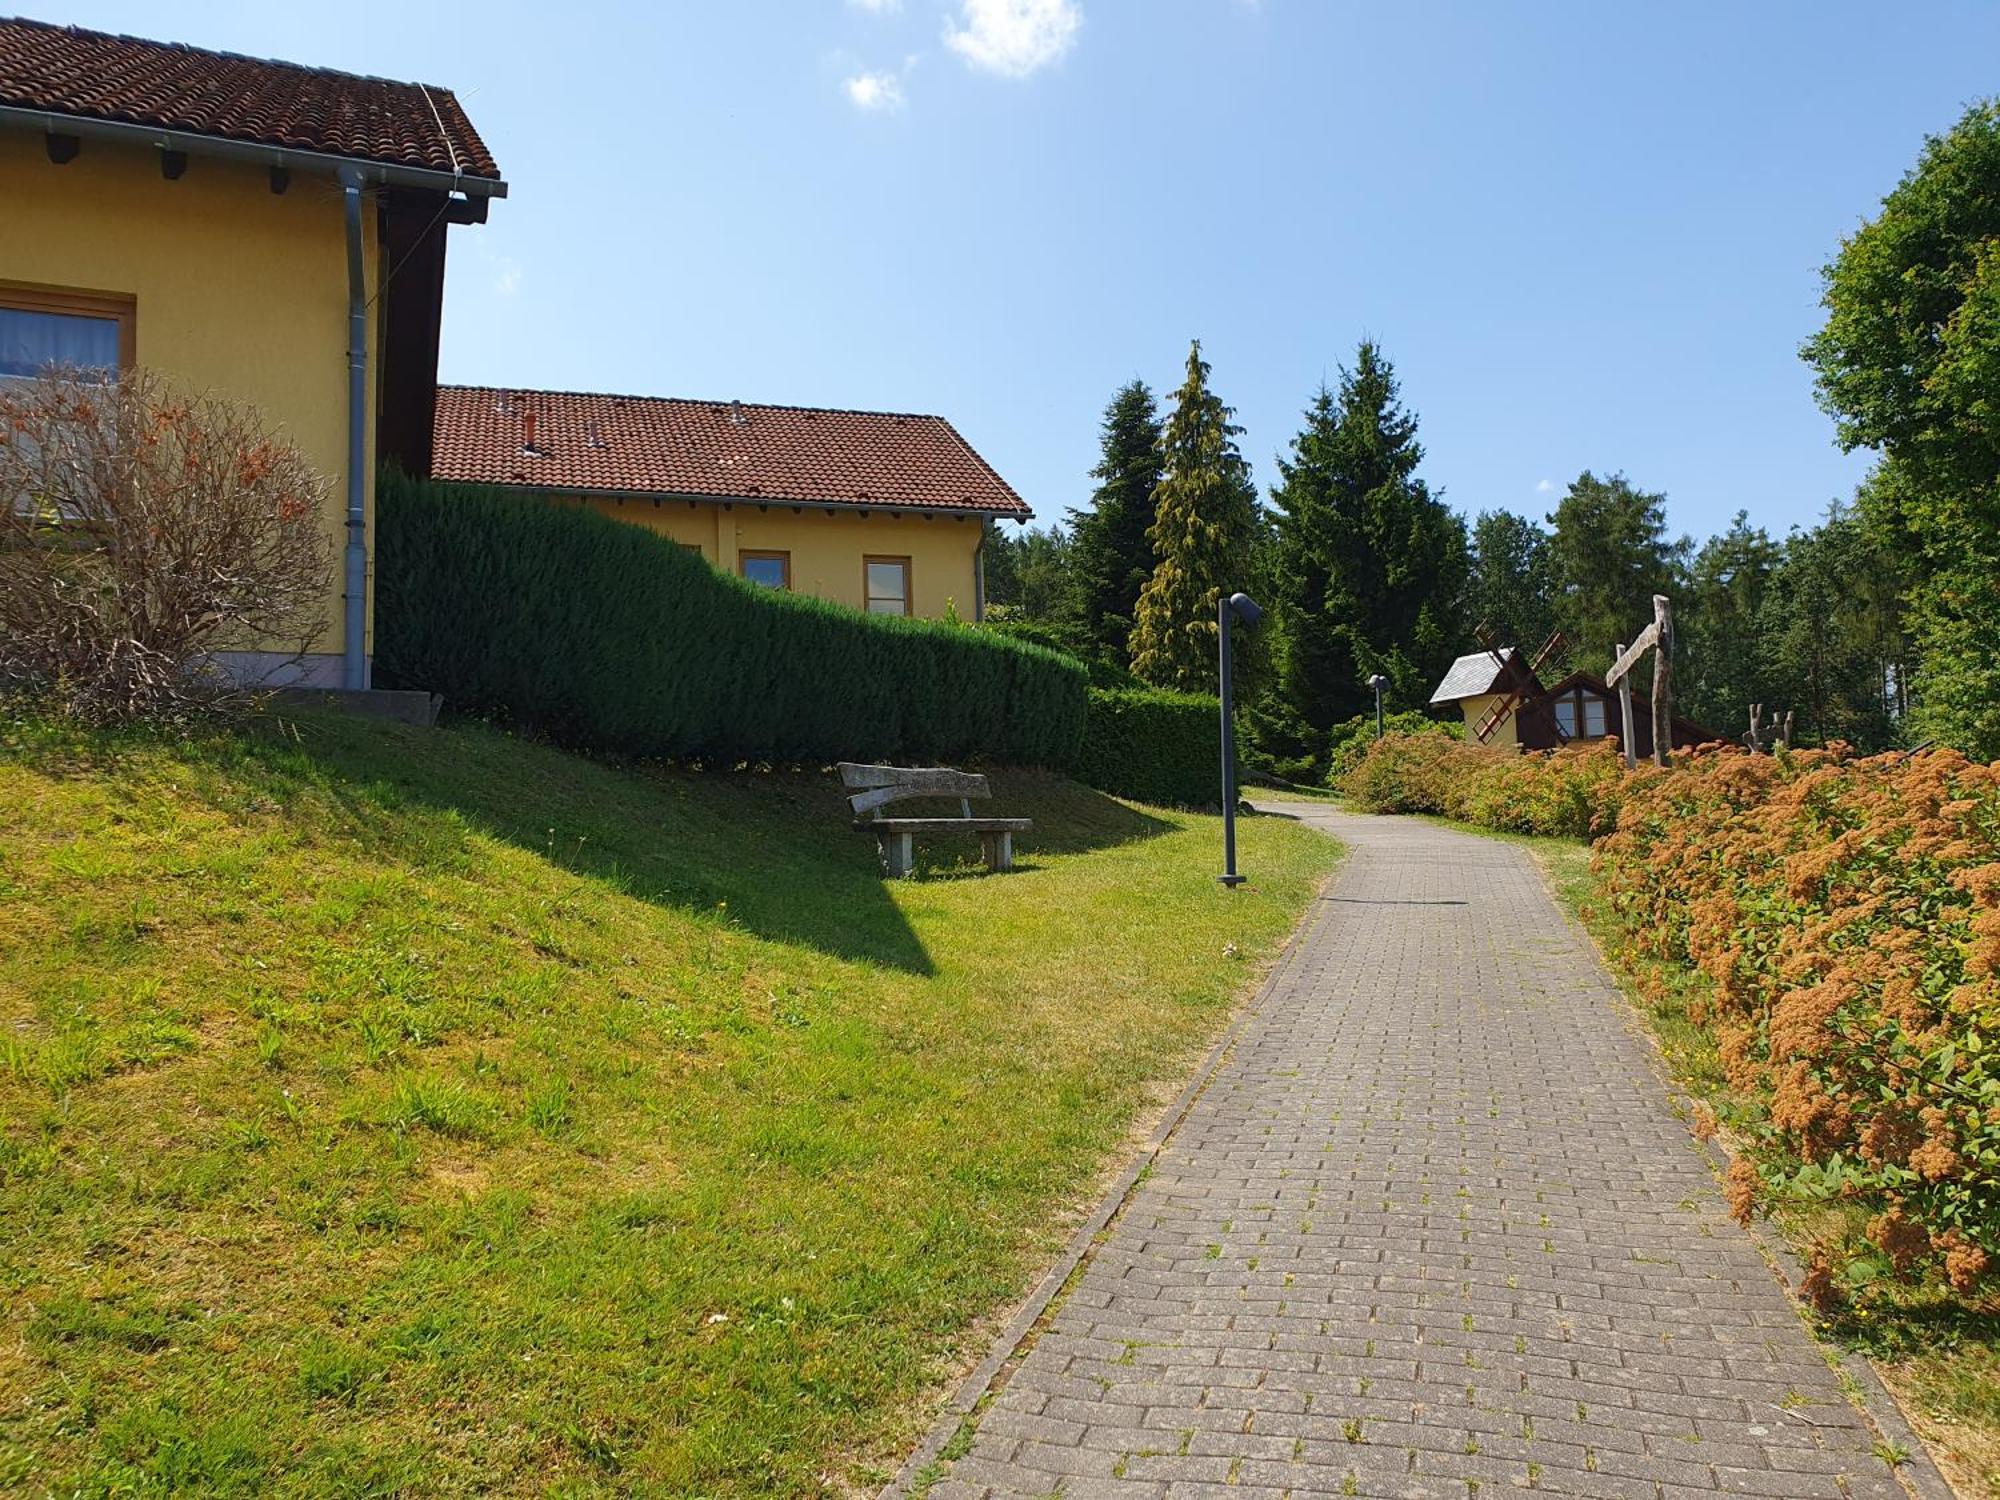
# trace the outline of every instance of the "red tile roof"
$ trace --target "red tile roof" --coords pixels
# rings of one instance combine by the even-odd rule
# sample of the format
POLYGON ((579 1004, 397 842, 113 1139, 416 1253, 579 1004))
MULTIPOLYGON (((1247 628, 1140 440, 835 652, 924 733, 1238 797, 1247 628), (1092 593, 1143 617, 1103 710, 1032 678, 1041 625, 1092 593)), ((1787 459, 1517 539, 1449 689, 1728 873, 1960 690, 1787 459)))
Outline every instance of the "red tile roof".
POLYGON ((976 512, 1024 520, 1033 514, 1021 497, 939 416, 690 400, 441 385, 438 390, 433 475, 440 479, 546 488, 890 509, 976 512))
POLYGON ((0 18, 0 105, 302 150, 496 181, 501 173, 449 89, 391 81, 16 18, 0 18))

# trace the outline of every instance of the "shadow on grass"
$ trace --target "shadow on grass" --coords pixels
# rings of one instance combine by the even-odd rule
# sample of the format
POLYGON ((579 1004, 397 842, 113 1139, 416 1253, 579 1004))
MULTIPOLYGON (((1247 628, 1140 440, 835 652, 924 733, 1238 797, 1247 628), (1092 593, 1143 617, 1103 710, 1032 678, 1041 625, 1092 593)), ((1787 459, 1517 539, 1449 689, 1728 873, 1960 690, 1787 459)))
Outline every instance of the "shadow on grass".
MULTIPOLYGON (((306 771, 367 835, 401 857, 427 863, 463 857, 464 833, 471 828, 613 885, 636 899, 698 915, 718 915, 764 939, 807 946, 836 957, 926 976, 935 966, 880 872, 875 838, 857 830, 832 773, 691 770, 612 764, 516 740, 483 725, 461 723, 426 732, 325 711, 265 720, 253 757, 281 783, 288 767, 306 771)), ((1017 839, 1020 869, 1034 869, 1036 855, 1072 854, 1158 836, 1175 825, 1056 776, 1028 771, 994 772, 994 813, 1035 817, 1035 830, 1017 839)), ((958 861, 979 858, 977 838, 965 835, 925 841, 917 875, 956 880, 975 874, 958 861)), ((932 815, 956 815, 955 802, 932 815)), ((1004 876, 993 897, 1004 900, 1004 876)))

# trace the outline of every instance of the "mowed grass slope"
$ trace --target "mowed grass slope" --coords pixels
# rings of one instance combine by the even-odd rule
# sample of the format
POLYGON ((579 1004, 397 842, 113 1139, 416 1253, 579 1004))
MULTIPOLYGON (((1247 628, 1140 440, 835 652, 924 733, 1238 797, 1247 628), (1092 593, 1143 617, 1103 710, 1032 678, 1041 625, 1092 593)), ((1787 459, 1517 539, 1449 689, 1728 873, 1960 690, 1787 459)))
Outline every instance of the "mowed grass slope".
POLYGON ((997 775, 995 810, 1035 816, 1017 875, 975 879, 967 864, 888 886, 828 776, 615 769, 470 727, 427 732, 312 715, 192 747, 0 724, 0 1490, 29 1492, 805 1494, 874 1483, 922 1426, 928 1394, 988 1336, 978 1321, 1022 1293, 1135 1120, 1180 1080, 1335 856, 1323 837, 1277 818, 1242 825, 1247 890, 1218 890, 1216 820, 1131 807, 1050 776, 997 775))

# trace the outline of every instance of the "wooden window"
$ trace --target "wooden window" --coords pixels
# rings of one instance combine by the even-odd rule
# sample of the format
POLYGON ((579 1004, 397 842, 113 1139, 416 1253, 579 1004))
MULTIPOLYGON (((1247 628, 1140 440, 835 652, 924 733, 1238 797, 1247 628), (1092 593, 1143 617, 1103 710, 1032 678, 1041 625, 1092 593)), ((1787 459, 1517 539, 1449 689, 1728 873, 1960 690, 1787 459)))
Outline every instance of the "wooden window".
POLYGON ((1577 710, 1576 699, 1573 694, 1567 694, 1554 701, 1554 710, 1557 723, 1564 738, 1574 738, 1577 733, 1577 710))
POLYGON ((790 553, 786 551, 746 550, 739 552, 739 569, 744 578, 761 586, 788 592, 791 587, 790 553))
POLYGON ((1582 698, 1584 735, 1591 738, 1604 737, 1607 732, 1607 704, 1605 699, 1593 693, 1585 693, 1582 698))
POLYGON ((26 378, 42 374, 54 366, 113 372, 129 367, 135 360, 135 308, 132 298, 11 285, 0 283, 0 378, 26 378))
POLYGON ((906 557, 864 556, 864 609, 873 614, 909 615, 911 611, 910 559, 906 557))

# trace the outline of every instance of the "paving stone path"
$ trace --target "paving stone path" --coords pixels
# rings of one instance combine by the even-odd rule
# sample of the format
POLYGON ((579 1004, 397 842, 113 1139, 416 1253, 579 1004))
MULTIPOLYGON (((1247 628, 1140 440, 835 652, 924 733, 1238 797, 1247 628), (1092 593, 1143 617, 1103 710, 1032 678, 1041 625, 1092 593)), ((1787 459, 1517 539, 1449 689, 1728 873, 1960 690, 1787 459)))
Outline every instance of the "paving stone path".
POLYGON ((1909 1493, 1873 1450, 1879 1435, 1846 1395, 1751 1239, 1727 1218, 1711 1169, 1677 1118, 1622 1000, 1521 849, 1423 824, 1286 806, 1349 844, 1348 859, 1283 962, 1275 983, 1046 1328, 980 1419, 972 1445, 930 1492, 935 1500, 1062 1494, 1160 1500, 1336 1495, 1422 1500, 1538 1489, 1564 1495, 1659 1500, 1716 1493, 1833 1500, 1909 1493))

